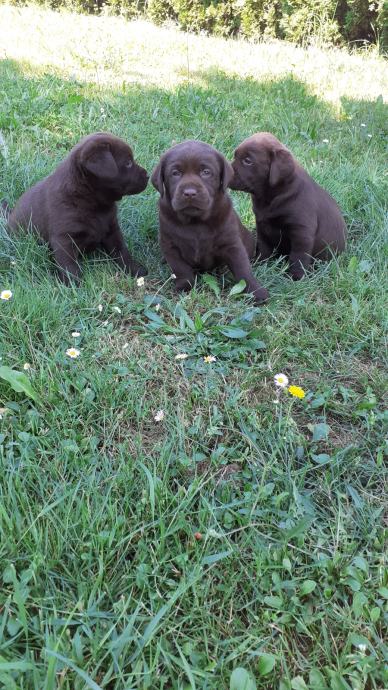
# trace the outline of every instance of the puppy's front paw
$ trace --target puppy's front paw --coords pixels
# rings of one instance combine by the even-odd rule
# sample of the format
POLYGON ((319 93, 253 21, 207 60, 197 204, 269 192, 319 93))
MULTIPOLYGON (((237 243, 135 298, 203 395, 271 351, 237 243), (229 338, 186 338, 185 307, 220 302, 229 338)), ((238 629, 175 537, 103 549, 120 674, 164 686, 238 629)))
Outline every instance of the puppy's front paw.
POLYGON ((178 292, 189 292, 192 288, 192 284, 189 278, 182 277, 180 278, 176 278, 175 281, 175 287, 178 292))
POLYGON ((255 303, 260 304, 261 304, 265 302, 269 299, 269 293, 267 289, 263 287, 260 287, 252 291, 255 303))
POLYGON ((132 277, 143 277, 149 274, 146 268, 142 265, 134 261, 132 261, 131 265, 130 270, 132 277))
POLYGON ((81 278, 79 274, 70 273, 70 272, 59 269, 57 272, 57 277, 60 283, 68 287, 79 287, 81 280, 81 278))
POLYGON ((292 280, 297 281, 297 280, 301 280, 305 275, 304 271, 301 269, 290 269, 289 274, 292 280))

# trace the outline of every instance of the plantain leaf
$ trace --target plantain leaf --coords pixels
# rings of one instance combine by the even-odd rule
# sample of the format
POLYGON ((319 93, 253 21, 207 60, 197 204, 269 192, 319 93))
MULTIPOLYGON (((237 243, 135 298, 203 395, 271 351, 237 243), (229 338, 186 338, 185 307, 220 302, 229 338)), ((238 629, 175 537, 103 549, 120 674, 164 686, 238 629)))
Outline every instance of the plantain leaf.
POLYGON ((244 280, 240 280, 237 284, 233 286, 229 293, 229 297, 240 294, 241 293, 245 290, 246 286, 246 281, 244 280))
POLYGON ((270 673, 274 669, 276 659, 273 655, 265 653, 261 655, 258 666, 258 671, 260 676, 264 676, 270 673))
POLYGON ((251 675, 246 669, 242 667, 237 667, 233 672, 230 681, 230 690, 256 690, 256 684, 251 675))
POLYGON ((0 366, 0 378, 6 381, 11 385, 12 389, 18 392, 24 393, 35 401, 39 401, 39 397, 34 390, 27 376, 23 373, 6 366, 0 366))
POLYGON ((214 293, 217 297, 220 295, 220 289, 217 281, 215 277, 209 274, 204 274, 202 277, 203 280, 214 293))

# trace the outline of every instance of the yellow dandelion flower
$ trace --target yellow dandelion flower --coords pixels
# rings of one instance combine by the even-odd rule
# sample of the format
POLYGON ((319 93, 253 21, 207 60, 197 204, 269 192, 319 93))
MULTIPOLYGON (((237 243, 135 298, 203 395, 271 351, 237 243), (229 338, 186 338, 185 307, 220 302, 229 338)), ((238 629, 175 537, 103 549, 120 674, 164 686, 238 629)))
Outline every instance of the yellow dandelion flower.
POLYGON ((3 290, 0 294, 0 298, 3 300, 7 301, 11 299, 13 294, 10 290, 3 290))
POLYGON ((293 385, 292 385, 288 387, 288 391, 292 396, 297 398, 302 399, 306 396, 305 392, 301 387, 293 385))
POLYGON ((73 359, 79 357, 80 353, 80 352, 77 348, 73 348, 73 347, 66 350, 66 355, 73 359))

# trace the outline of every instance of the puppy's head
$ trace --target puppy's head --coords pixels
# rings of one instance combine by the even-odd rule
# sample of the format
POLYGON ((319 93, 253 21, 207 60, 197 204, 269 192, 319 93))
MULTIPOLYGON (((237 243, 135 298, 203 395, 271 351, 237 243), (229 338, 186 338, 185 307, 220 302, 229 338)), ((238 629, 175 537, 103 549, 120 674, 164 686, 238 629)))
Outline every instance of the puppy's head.
POLYGON ((292 155, 280 141, 270 133, 263 132, 254 135, 243 141, 234 152, 234 159, 232 163, 234 176, 230 184, 231 189, 239 190, 255 194, 260 194, 267 187, 275 189, 289 183, 295 173, 295 161, 292 155))
POLYGON ((140 166, 135 162, 131 148, 125 142, 119 138, 107 133, 95 133, 84 138, 73 150, 72 154, 75 159, 77 169, 82 176, 86 176, 89 184, 97 195, 100 191, 103 195, 115 200, 119 200, 125 195, 138 194, 146 188, 148 181, 148 175, 145 169, 140 166))
POLYGON ((151 178, 152 183, 176 213, 187 219, 194 219, 205 220, 210 216, 215 204, 226 191, 228 185, 233 175, 232 167, 221 154, 208 144, 199 141, 189 140, 174 146, 164 154, 154 171, 151 178))

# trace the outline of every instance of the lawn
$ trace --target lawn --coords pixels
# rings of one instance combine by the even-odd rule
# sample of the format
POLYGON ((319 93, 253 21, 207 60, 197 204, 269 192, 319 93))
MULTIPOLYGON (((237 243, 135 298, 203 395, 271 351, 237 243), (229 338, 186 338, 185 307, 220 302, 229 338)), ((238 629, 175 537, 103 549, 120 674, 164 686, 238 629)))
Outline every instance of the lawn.
MULTIPOLYGON (((299 283, 291 282, 281 261, 255 266, 255 273, 272 297, 261 309, 234 291, 230 274, 201 280, 187 297, 176 297, 168 267, 161 263, 157 237, 157 193, 150 184, 144 193, 120 202, 120 222, 135 256, 150 269, 143 288, 100 255, 84 262, 81 288, 65 288, 56 281, 51 254, 31 237, 12 239, 0 219, 0 290, 11 289, 12 299, 0 302, 0 364, 25 372, 37 397, 35 401, 0 379, 0 686, 10 690, 173 690, 379 690, 388 687, 386 631, 388 588, 387 560, 386 381, 386 275, 388 248, 386 214, 387 67, 374 51, 351 55, 344 50, 304 49, 276 42, 259 45, 182 34, 174 29, 106 17, 96 18, 2 5, 0 9, 0 195, 13 203, 27 187, 51 171, 83 134, 106 129, 126 139, 149 172, 173 141, 200 137, 230 157, 241 140, 255 131, 270 130, 286 143, 306 168, 340 203, 350 232, 347 252, 299 283), (304 400, 276 393, 273 377, 281 371, 307 392, 304 400), (71 345, 81 350, 77 360, 65 356, 71 345)), ((253 229, 254 220, 248 195, 232 193, 242 220, 253 229)))

